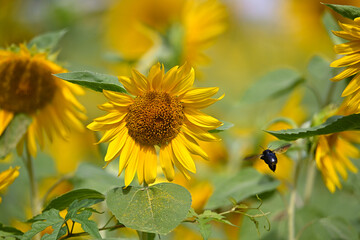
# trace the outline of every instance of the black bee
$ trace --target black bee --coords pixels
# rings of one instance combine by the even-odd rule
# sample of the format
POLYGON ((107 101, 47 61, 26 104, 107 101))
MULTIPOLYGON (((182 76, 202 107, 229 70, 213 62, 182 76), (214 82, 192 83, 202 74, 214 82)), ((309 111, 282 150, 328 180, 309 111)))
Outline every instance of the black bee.
POLYGON ((265 161, 265 162, 274 173, 276 169, 276 165, 278 161, 277 158, 276 153, 282 153, 286 152, 291 145, 292 144, 286 144, 282 146, 273 150, 267 149, 265 149, 262 153, 262 154, 250 156, 245 158, 244 160, 250 160, 255 159, 261 157, 259 158, 265 161))

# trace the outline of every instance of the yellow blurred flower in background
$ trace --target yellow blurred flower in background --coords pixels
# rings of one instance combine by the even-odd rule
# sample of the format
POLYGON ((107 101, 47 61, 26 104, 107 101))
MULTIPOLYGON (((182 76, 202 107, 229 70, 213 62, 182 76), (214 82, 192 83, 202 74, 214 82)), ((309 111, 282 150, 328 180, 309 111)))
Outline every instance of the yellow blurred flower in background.
POLYGON ((128 186, 132 182, 136 171, 140 185, 145 182, 149 184, 154 182, 157 176, 157 159, 156 146, 160 146, 160 163, 167 180, 172 181, 175 175, 174 165, 183 173, 186 178, 190 179, 189 172, 196 173, 196 167, 191 154, 198 155, 205 159, 209 159, 207 155, 199 146, 196 140, 207 141, 217 141, 218 139, 207 131, 223 125, 220 121, 198 110, 208 106, 223 98, 223 96, 214 99, 210 98, 217 93, 220 88, 192 88, 195 77, 194 69, 187 64, 180 67, 174 67, 165 74, 163 65, 157 64, 151 68, 147 78, 134 69, 131 77, 119 77, 119 81, 134 98, 126 94, 103 90, 104 95, 110 100, 99 108, 110 113, 96 119, 87 127, 94 131, 106 131, 99 142, 110 142, 105 159, 109 163, 120 156, 119 165, 119 175, 125 168, 125 185, 128 186))
POLYGON ((24 113, 32 116, 32 121, 25 135, 17 147, 19 156, 22 154, 24 144, 31 155, 35 156, 37 152, 37 141, 42 149, 44 142, 44 131, 50 140, 59 136, 65 138, 71 128, 79 130, 85 129, 80 121, 87 117, 83 114, 85 110, 82 105, 78 102, 74 95, 79 95, 83 94, 82 88, 78 86, 54 77, 52 74, 61 73, 67 71, 48 59, 46 53, 34 53, 24 45, 20 45, 19 51, 0 50, 0 136, 13 118, 16 113, 24 113))
POLYGON ((146 58, 150 56, 150 65, 157 61, 156 57, 159 51, 170 50, 162 48, 162 45, 169 44, 164 37, 175 27, 180 27, 181 34, 177 37, 181 44, 180 49, 169 49, 178 53, 177 62, 171 62, 175 65, 180 65, 186 62, 195 67, 203 64, 207 62, 207 58, 203 52, 206 49, 213 43, 215 38, 225 31, 226 27, 225 21, 227 14, 224 6, 216 0, 156 0, 152 1, 142 0, 124 0, 118 2, 111 7, 107 16, 106 27, 106 37, 109 47, 114 50, 119 52, 126 60, 138 60, 146 58))
MULTIPOLYGON (((1 194, 5 192, 9 185, 11 185, 15 179, 19 176, 19 167, 15 167, 15 168, 10 167, 9 169, 2 172, 0 172, 0 192, 1 194)), ((2 202, 2 198, 0 196, 0 203, 2 202)))

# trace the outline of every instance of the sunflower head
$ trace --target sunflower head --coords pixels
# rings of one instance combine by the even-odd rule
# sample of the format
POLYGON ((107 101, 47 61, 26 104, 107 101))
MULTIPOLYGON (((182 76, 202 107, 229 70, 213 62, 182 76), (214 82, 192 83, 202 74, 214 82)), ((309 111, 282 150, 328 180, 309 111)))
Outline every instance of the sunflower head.
POLYGON ((30 49, 23 45, 5 50, 0 50, 0 136, 5 130, 15 114, 20 113, 24 113, 32 116, 32 121, 25 135, 18 145, 18 153, 22 155, 23 145, 27 143, 27 148, 32 156, 36 156, 37 141, 42 148, 44 141, 44 132, 50 140, 58 136, 65 138, 68 134, 70 129, 82 130, 83 128, 81 121, 86 118, 83 113, 85 109, 76 99, 74 95, 84 94, 80 87, 64 81, 52 75, 58 73, 67 72, 63 68, 51 61, 47 53, 40 52, 34 47, 30 49))
POLYGON ((195 76, 194 69, 187 64, 180 67, 176 66, 165 73, 163 65, 157 64, 151 68, 147 77, 133 69, 131 77, 119 77, 119 79, 130 95, 103 90, 104 94, 110 101, 102 105, 100 109, 107 111, 106 115, 95 119, 87 128, 96 131, 106 131, 99 142, 110 141, 105 161, 110 162, 120 156, 119 163, 119 175, 125 168, 125 186, 129 185, 137 172, 139 182, 153 183, 156 179, 157 159, 156 149, 159 149, 160 163, 167 180, 174 180, 174 165, 184 174, 186 178, 190 178, 189 172, 197 172, 192 158, 192 154, 198 155, 205 159, 209 158, 198 144, 197 140, 208 141, 214 141, 218 139, 207 131, 218 127, 223 124, 216 119, 199 111, 222 98, 212 99, 211 97, 218 92, 218 88, 192 88, 195 76))
MULTIPOLYGON (((54 79, 52 65, 46 59, 45 54, 39 54, 32 56, 28 50, 24 45, 21 45, 19 52, 5 51, 0 51, 0 105, 2 109, 12 112, 32 113, 39 109, 43 108, 48 103, 52 101, 56 88, 56 84, 54 79)), ((55 69, 56 73, 62 69, 55 69)))

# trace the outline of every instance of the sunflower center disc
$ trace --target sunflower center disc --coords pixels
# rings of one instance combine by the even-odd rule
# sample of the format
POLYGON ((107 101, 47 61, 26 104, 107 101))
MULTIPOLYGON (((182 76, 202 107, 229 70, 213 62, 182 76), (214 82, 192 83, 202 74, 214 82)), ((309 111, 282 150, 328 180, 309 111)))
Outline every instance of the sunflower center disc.
POLYGON ((164 144, 171 141, 172 139, 176 137, 179 132, 184 119, 183 107, 176 97, 172 97, 167 93, 162 92, 150 91, 141 96, 136 97, 134 103, 129 108, 129 112, 126 118, 127 126, 129 135, 136 141, 144 145, 155 145, 164 144))
POLYGON ((28 58, 18 58, 5 61, 0 64, 0 108, 12 112, 32 113, 39 109, 43 108, 48 103, 52 100, 56 87, 55 82, 51 74, 51 70, 44 63, 28 58))

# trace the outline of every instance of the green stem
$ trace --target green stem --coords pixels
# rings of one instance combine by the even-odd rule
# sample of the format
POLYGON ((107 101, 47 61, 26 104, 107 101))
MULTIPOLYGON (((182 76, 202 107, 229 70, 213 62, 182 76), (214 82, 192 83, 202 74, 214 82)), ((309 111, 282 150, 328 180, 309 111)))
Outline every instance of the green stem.
POLYGON ((313 189, 314 182, 316 174, 316 163, 314 160, 314 153, 316 145, 317 145, 316 142, 314 142, 311 147, 309 155, 309 160, 307 173, 307 177, 305 187, 304 198, 304 202, 305 204, 308 203, 311 197, 313 189))
POLYGON ((36 183, 34 171, 33 160, 27 148, 26 150, 24 162, 28 173, 29 178, 30 192, 30 198, 32 213, 33 216, 35 216, 40 213, 40 207, 38 201, 38 191, 36 183))
POLYGON ((289 228, 288 235, 288 239, 291 240, 295 240, 295 218, 296 202, 297 188, 297 184, 299 176, 300 170, 300 166, 299 162, 301 161, 301 154, 299 151, 299 158, 297 162, 295 162, 294 171, 294 183, 292 188, 291 191, 288 209, 288 219, 289 217, 288 224, 288 230, 289 228))

